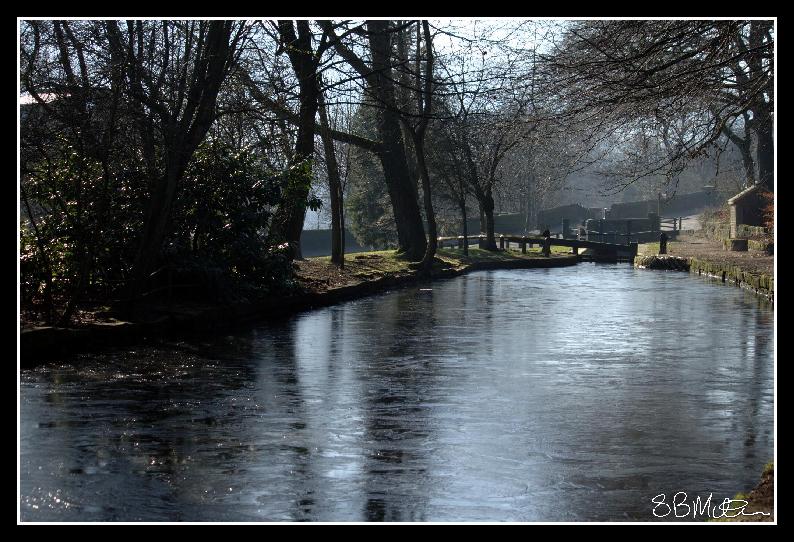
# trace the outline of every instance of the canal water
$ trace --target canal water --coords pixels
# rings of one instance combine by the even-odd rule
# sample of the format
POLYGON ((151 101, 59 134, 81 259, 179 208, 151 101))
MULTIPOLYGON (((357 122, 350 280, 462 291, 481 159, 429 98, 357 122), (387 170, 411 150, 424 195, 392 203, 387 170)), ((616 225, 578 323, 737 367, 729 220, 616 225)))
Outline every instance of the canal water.
POLYGON ((232 334, 164 346, 88 355, 22 372, 20 399, 20 512, 22 521, 655 521, 654 500, 713 496, 712 504, 756 485, 763 467, 773 456, 773 310, 748 292, 679 273, 636 270, 627 265, 581 264, 570 268, 480 272, 394 291, 296 315, 276 324, 254 326, 232 334))

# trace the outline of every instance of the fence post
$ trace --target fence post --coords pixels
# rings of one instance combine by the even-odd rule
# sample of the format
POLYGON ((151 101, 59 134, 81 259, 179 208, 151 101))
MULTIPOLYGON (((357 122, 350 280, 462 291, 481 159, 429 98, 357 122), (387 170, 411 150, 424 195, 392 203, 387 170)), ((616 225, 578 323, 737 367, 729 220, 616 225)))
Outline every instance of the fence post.
POLYGON ((650 229, 652 231, 660 231, 661 227, 660 218, 658 214, 654 213, 648 213, 647 217, 649 221, 650 229))
POLYGON ((503 250, 505 249, 505 242, 504 235, 502 234, 500 234, 500 249, 503 250))
POLYGON ((526 235, 522 236, 522 241, 520 242, 521 250, 522 254, 526 254, 527 245, 526 236, 524 236, 526 235))

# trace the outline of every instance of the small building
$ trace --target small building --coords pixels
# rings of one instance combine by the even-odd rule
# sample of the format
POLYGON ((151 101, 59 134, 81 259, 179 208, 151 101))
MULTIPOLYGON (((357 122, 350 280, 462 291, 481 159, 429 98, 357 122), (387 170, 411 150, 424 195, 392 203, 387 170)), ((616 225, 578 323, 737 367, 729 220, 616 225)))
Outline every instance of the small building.
POLYGON ((763 226, 762 208, 764 204, 761 194, 764 185, 761 183, 757 183, 744 190, 731 198, 727 201, 730 212, 730 237, 733 238, 737 237, 738 226, 742 224, 752 226, 763 226))

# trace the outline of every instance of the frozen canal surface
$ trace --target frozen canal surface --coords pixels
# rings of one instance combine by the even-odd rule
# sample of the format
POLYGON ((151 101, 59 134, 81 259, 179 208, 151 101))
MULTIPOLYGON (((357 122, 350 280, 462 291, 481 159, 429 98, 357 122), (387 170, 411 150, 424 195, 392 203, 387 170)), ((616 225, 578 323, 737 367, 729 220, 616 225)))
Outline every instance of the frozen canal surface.
POLYGON ((627 265, 582 264, 570 268, 479 272, 299 314, 280 323, 250 327, 233 334, 165 346, 81 356, 70 364, 51 364, 22 372, 20 403, 20 514, 25 521, 653 521, 651 498, 684 490, 691 498, 713 494, 715 501, 753 487, 773 453, 773 310, 748 292, 678 273, 642 271, 627 265))

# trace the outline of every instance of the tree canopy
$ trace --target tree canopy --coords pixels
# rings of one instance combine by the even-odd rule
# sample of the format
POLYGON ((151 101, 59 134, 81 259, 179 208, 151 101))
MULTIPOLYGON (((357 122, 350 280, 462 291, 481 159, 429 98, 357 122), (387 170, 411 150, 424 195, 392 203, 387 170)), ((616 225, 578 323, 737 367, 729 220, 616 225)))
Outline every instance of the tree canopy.
POLYGON ((490 249, 495 249, 494 214, 501 208, 525 212, 527 230, 539 209, 567 190, 584 190, 576 175, 601 175, 600 191, 611 194, 635 186, 676 188, 685 172, 710 160, 716 170, 728 162, 739 164, 737 186, 759 182, 774 190, 774 20, 494 20, 484 21, 424 20, 33 20, 20 21, 20 277, 23 306, 50 322, 69 324, 79 303, 101 300, 132 312, 177 275, 193 294, 216 299, 259 295, 293 286, 291 261, 302 258, 300 239, 308 209, 331 208, 333 262, 342 265, 346 226, 367 245, 390 246, 425 270, 432 264, 438 234, 466 232, 467 216, 478 215, 490 249))

